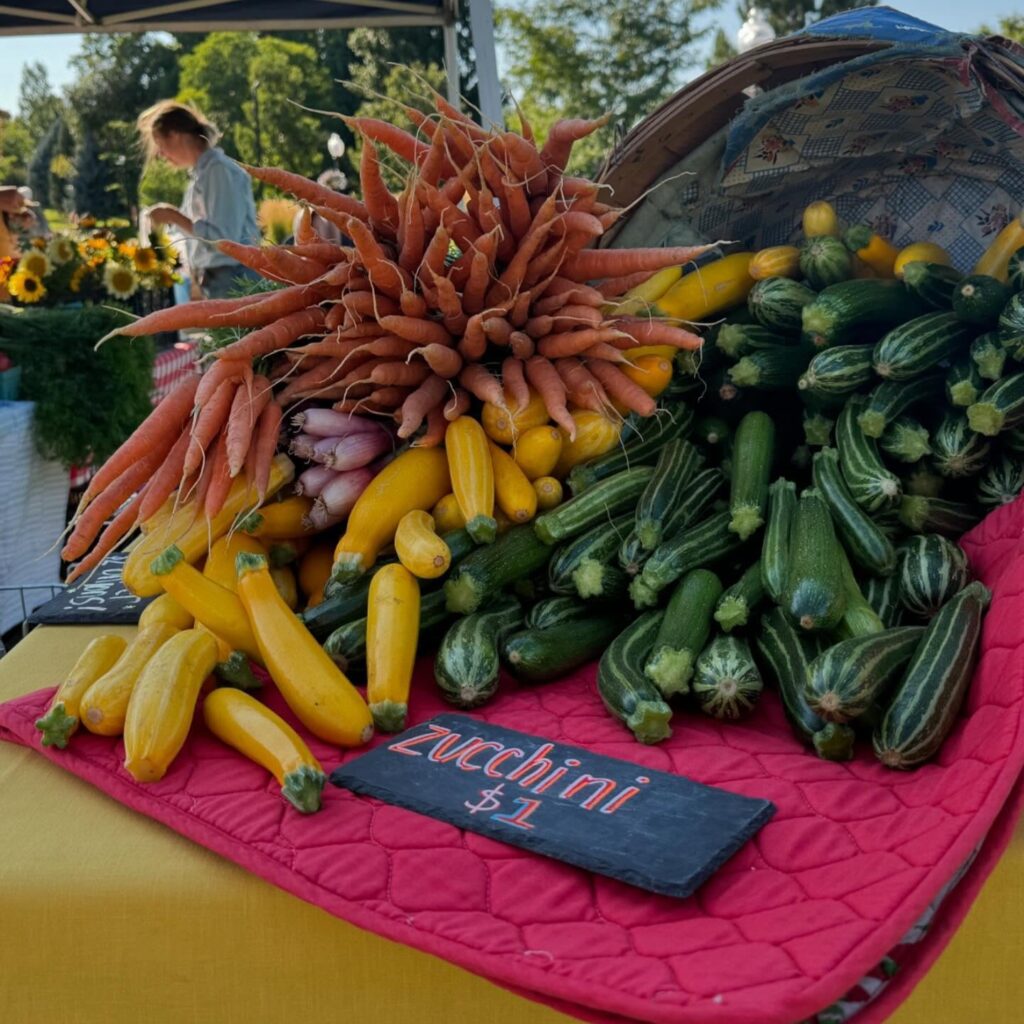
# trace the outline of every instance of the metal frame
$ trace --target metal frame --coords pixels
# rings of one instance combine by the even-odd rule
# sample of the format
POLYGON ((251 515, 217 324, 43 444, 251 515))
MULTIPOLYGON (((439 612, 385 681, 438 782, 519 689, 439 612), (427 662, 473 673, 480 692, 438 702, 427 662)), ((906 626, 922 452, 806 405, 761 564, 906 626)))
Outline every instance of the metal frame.
MULTIPOLYGON (((28 591, 49 590, 51 599, 64 590, 68 589, 65 583, 48 583, 44 584, 36 584, 10 585, 0 586, 0 593, 6 593, 19 592, 22 611, 21 632, 22 637, 26 636, 30 630, 28 619, 33 609, 28 608, 26 595, 28 591)), ((3 652, 3 646, 0 642, 0 657, 3 652)))

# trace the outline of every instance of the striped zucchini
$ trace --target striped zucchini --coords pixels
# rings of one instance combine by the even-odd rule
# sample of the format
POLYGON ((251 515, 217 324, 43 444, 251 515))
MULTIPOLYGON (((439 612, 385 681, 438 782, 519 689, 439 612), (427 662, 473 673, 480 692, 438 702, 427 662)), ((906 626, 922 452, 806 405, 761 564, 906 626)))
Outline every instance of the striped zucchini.
POLYGON ((947 311, 951 309, 954 290, 962 279, 961 273, 953 268, 945 265, 914 260, 903 267, 903 281, 908 290, 930 307, 947 311))
POLYGON ((775 331, 758 324, 723 324, 715 336, 715 346, 731 359, 737 360, 757 350, 794 346, 798 340, 789 335, 775 331))
POLYGON ((797 388, 802 392, 809 392, 818 396, 839 397, 852 393, 870 381, 873 375, 872 348, 868 345, 843 345, 827 349, 814 356, 797 382, 797 388))
POLYGON ((746 640, 739 637, 717 637, 702 652, 696 662, 692 687, 698 705, 703 712, 717 719, 735 719, 743 717, 753 710, 763 690, 763 682, 746 640))
POLYGON ((987 274, 973 274, 964 278, 954 289, 952 301, 953 312, 964 322, 982 327, 992 327, 998 322, 1001 312, 1013 294, 1011 289, 1001 281, 987 274))
POLYGON ((532 525, 537 537, 546 544, 551 545, 575 536, 618 512, 634 507, 637 500, 655 471, 650 466, 637 466, 601 480, 563 504, 537 517, 532 525))
POLYGON ((1004 307, 999 317, 998 324, 1000 331, 1007 337, 1014 337, 1024 334, 1024 295, 1017 293, 1011 297, 1004 307))
POLYGON ((977 365, 972 358, 962 356, 951 365, 946 377, 946 391, 947 399, 951 405, 966 408, 975 402, 984 389, 984 383, 977 365))
POLYGON ((502 596, 483 610, 461 617, 447 631, 436 653, 434 667, 435 679, 444 699, 457 707, 472 708, 486 702, 496 692, 500 667, 499 644, 505 633, 516 628, 522 620, 521 606, 514 598, 502 596))
POLYGON ((935 532, 950 536, 959 536, 975 525, 982 517, 982 513, 976 505, 921 495, 904 495, 899 506, 899 519, 912 532, 935 532))
POLYGON ((584 559, 590 558, 605 564, 618 549, 622 539, 633 526, 633 513, 627 512, 610 521, 601 522, 583 533, 556 547, 548 564, 548 585, 554 594, 573 594, 577 591, 573 575, 584 559))
POLYGON ((921 618, 931 618, 942 606, 967 585, 970 575, 966 555, 958 544, 938 534, 914 535, 901 547, 899 565, 901 603, 910 613, 921 618))
POLYGON ((839 554, 846 604, 843 616, 833 633, 834 638, 839 640, 881 632, 886 628, 884 623, 864 595, 854 574, 848 556, 840 544, 839 554))
POLYGON ((760 560, 764 589, 773 601, 780 602, 785 585, 787 568, 789 560, 791 530, 797 507, 796 488, 793 482, 779 477, 769 488, 768 520, 763 542, 760 560))
POLYGON ((866 580, 862 589, 865 598, 879 617, 885 628, 893 628, 902 622, 903 608, 900 598, 900 574, 894 572, 884 578, 870 577, 866 580))
POLYGON ((1004 455, 989 465, 979 478, 977 484, 977 496, 980 503, 987 507, 992 508, 1014 501, 1024 487, 1024 463, 1004 455))
POLYGON ((1007 282, 1014 292, 1018 292, 1024 289, 1024 247, 1014 252, 1009 259, 1007 271, 1007 282))
POLYGON ((789 345, 750 352, 726 371, 730 381, 738 387, 772 391, 790 389, 801 376, 808 364, 808 355, 801 345, 789 345))
POLYGON ((333 594, 316 606, 305 610, 299 613, 299 618, 316 639, 322 641, 335 630, 353 619, 364 618, 366 611, 370 584, 374 573, 368 572, 348 582, 339 583, 333 594))
POLYGON ((889 424, 880 442, 882 449, 896 460, 906 463, 915 463, 932 453, 928 430, 917 421, 907 416, 901 416, 889 424))
POLYGON ((710 634, 712 615, 722 591, 722 585, 718 577, 708 570, 696 569, 687 574, 675 588, 666 607, 658 632, 644 667, 644 673, 666 697, 689 691, 689 683, 696 659, 707 643, 710 634))
POLYGON ((876 345, 873 354, 875 372, 882 378, 894 380, 906 380, 917 376, 966 350, 975 332, 971 326, 962 322, 951 312, 932 312, 904 323, 889 331, 876 345))
POLYGON ((813 466, 813 482, 827 505, 839 534, 847 550, 859 566, 876 575, 884 576, 892 573, 896 564, 896 552, 891 542, 875 523, 855 501, 841 474, 838 455, 834 448, 825 448, 815 455, 813 466))
POLYGON ((573 572, 572 577, 577 595, 583 600, 598 599, 606 601, 626 594, 631 577, 620 568, 607 562, 601 562, 591 557, 585 557, 573 572))
POLYGON ((758 560, 747 569, 737 582, 733 584, 722 593, 714 609, 714 619, 726 633, 747 624, 751 615, 764 600, 766 593, 763 581, 761 560, 758 560))
POLYGON ((644 547, 634 528, 622 541, 617 554, 618 564, 629 577, 635 577, 640 573, 646 561, 650 556, 651 552, 644 547))
POLYGON ((730 506, 731 516, 728 529, 745 540, 760 528, 763 523, 775 446, 775 428, 771 417, 762 412, 752 412, 744 417, 736 430, 731 477, 730 506))
POLYGON ((672 712, 655 687, 643 673, 643 667, 657 636, 662 615, 661 611, 650 611, 641 615, 615 637, 607 647, 599 662, 597 677, 598 691, 607 710, 629 728, 638 741, 651 745, 671 736, 670 720, 672 712))
POLYGON ((823 289, 813 302, 804 307, 802 315, 802 329, 805 337, 815 348, 825 348, 845 343, 868 329, 898 324, 916 316, 922 309, 922 304, 897 280, 857 279, 843 281, 823 289))
POLYGON ((811 286, 817 289, 823 289, 849 279, 852 275, 852 255, 839 239, 825 235, 806 240, 800 248, 800 271, 811 286))
POLYGON ((781 604, 793 622, 806 631, 830 630, 842 619, 846 606, 846 596, 839 553, 839 545, 828 506, 819 491, 810 488, 801 495, 796 511, 790 539, 790 554, 781 604))
POLYGON ((802 422, 805 444, 811 447, 823 447, 831 444, 835 420, 824 415, 820 412, 804 409, 802 422))
POLYGON ((981 434, 988 436, 994 436, 1005 430, 1011 429, 1024 422, 1024 371, 1004 378, 994 383, 982 394, 977 402, 968 408, 967 415, 971 428, 981 434))
POLYGON ((467 614, 474 612, 486 601, 510 584, 533 575, 545 567, 551 554, 551 548, 539 539, 530 524, 511 527, 490 545, 478 547, 457 566, 443 586, 449 612, 467 614))
POLYGON ((971 678, 981 635, 982 617, 990 599, 989 591, 980 583, 976 582, 967 586, 932 619, 918 648, 895 692, 885 716, 872 735, 875 754, 885 766, 896 769, 912 769, 935 754, 955 722, 971 678))
POLYGON ((800 332, 803 308, 815 300, 817 293, 805 284, 790 279, 775 277, 756 282, 748 295, 748 308, 759 324, 781 332, 800 332))
POLYGON ((653 472, 637 500, 635 513, 636 531, 641 542, 646 549, 653 550, 661 541, 665 525, 672 512, 685 498, 687 486, 704 459, 688 440, 678 438, 669 440, 662 448, 653 472))
POLYGON ((912 470, 906 473, 903 478, 903 488, 906 495, 923 495, 927 497, 938 497, 947 483, 946 479, 934 471, 929 463, 925 462, 919 464, 912 470))
POLYGON ((702 444, 704 449, 713 453, 711 457, 720 457, 731 450, 733 428, 723 419, 713 416, 704 416, 697 420, 694 427, 693 436, 695 440, 702 444))
POLYGON ((1024 428, 1018 427, 1006 431, 1000 438, 1000 442, 1005 452, 1017 457, 1024 457, 1024 428))
POLYGON ((867 711, 881 694, 894 676, 912 657, 925 632, 922 626, 900 626, 880 632, 843 640, 832 646, 812 661, 805 693, 809 706, 824 719, 842 724, 855 720, 867 711))
POLYGON ((966 415, 962 412, 950 412, 944 417, 935 430, 932 439, 933 466, 941 475, 953 478, 971 476, 981 471, 987 463, 991 445, 984 435, 974 431, 966 415))
POLYGON ((867 437, 880 438, 889 422, 893 420, 916 404, 931 401, 944 393, 945 376, 941 372, 903 381, 883 381, 868 394, 864 408, 858 415, 856 422, 867 437))
POLYGON ((531 605, 527 613, 524 624, 529 629, 545 629, 566 622, 572 622, 588 618, 594 614, 593 606, 584 604, 572 597, 566 596, 557 596, 542 599, 531 605))
POLYGON ((593 615, 581 621, 567 621, 542 629, 528 629, 516 632, 506 637, 501 645, 502 659, 515 677, 531 682, 543 682, 560 678, 600 655, 622 628, 622 616, 610 614, 593 615))
POLYGON ((969 350, 969 357, 976 367, 981 378, 988 381, 996 381, 1002 377, 1008 353, 1006 348, 999 336, 998 332, 989 332, 974 339, 969 350))
POLYGON ((836 426, 836 442, 841 470, 850 492, 858 504, 869 512, 874 512, 896 504, 901 496, 902 487, 899 478, 886 468, 878 452, 875 440, 865 435, 858 422, 858 418, 865 408, 865 399, 861 396, 852 396, 847 402, 838 418, 836 426))

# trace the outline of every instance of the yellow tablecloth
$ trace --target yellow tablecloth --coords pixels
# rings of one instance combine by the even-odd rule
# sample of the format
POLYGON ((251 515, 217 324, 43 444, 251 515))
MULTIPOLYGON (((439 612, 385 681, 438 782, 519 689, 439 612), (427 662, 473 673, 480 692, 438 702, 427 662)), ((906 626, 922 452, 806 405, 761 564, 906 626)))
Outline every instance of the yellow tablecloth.
MULTIPOLYGON (((564 1024, 569 1018, 509 993, 443 961, 361 931, 277 889, 163 827, 132 812, 24 748, 0 743, 0 1021, 4 1024, 308 1024, 336 1021, 417 1024, 482 1020, 490 1024, 564 1024)), ((953 942, 911 998, 892 1019, 893 1024, 1008 1024, 1021 1018, 1024 1001, 1024 828, 1018 828, 1015 839, 953 942)), ((0 662, 0 701, 58 681, 97 629, 90 627, 40 627, 0 662)))

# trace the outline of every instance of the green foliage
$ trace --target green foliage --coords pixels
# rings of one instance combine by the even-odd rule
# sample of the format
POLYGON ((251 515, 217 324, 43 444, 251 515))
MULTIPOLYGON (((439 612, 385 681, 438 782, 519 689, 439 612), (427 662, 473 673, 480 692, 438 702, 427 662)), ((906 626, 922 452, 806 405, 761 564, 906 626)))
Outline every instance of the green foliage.
POLYGON ((0 112, 0 182, 10 185, 22 185, 27 183, 27 165, 33 149, 33 145, 28 126, 21 118, 12 118, 4 112, 0 112))
POLYGON ((42 204, 49 204, 50 180, 50 169, 53 158, 56 154, 57 141, 63 122, 59 117, 52 122, 49 128, 36 145, 27 167, 27 180, 35 199, 42 204))
POLYGON ((52 90, 45 66, 36 60, 23 66, 19 89, 19 118, 26 126, 33 146, 37 145, 63 111, 63 105, 60 99, 52 90))
MULTIPOLYGON (((778 37, 790 34, 803 28, 807 25, 847 10, 875 6, 879 0, 758 0, 757 6, 765 15, 778 37)), ((749 3, 739 2, 735 8, 741 22, 745 20, 750 7, 749 3)))
POLYGON ((176 168, 162 160, 154 160, 147 165, 139 182, 139 203, 146 207, 163 201, 180 207, 188 180, 187 170, 176 168))
POLYGON ((36 197, 41 203, 48 201, 48 205, 58 209, 69 211, 72 207, 71 180, 74 176, 74 164, 71 158, 74 148, 74 142, 64 118, 60 117, 57 121, 57 132, 49 166, 48 194, 45 201, 41 195, 36 197))
POLYGON ((1024 45, 1024 16, 1018 15, 1010 15, 999 19, 998 26, 995 30, 987 26, 982 26, 976 31, 982 35, 998 35, 1024 45))
POLYGON ((735 56, 738 51, 723 28, 719 27, 716 31, 706 66, 710 69, 719 65, 735 56))
POLYGON ((73 194, 73 207, 79 214, 91 214, 98 218, 104 218, 115 212, 110 180, 107 166, 101 161, 99 148, 94 135, 90 128, 84 128, 76 149, 72 186, 73 194))
POLYGON ((150 412, 154 350, 151 338, 116 338, 94 351, 95 342, 125 318, 124 312, 103 307, 89 307, 78 310, 45 309, 39 310, 0 307, 0 349, 8 353, 22 369, 21 398, 35 402, 35 438, 43 455, 68 465, 83 464, 91 457, 97 462, 105 461, 150 412))

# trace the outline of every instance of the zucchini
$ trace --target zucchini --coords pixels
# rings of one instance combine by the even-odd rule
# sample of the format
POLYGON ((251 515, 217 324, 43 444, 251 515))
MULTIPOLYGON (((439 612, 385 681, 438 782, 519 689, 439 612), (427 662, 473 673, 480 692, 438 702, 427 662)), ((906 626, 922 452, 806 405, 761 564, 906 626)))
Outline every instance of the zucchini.
POLYGON ((900 521, 912 532, 935 532, 951 536, 959 536, 975 525, 983 516, 977 505, 921 495, 904 495, 900 502, 899 513, 900 521))
POLYGON ((726 633, 747 624, 751 615, 763 601, 766 595, 762 572, 762 566, 760 560, 751 565, 738 580, 723 592, 714 609, 714 619, 726 633))
POLYGON ((757 350, 767 350, 783 347, 791 347, 798 343, 798 339, 763 326, 759 324, 732 324, 722 324, 715 336, 715 346, 731 359, 736 360, 757 350))
POLYGON ((977 496, 980 503, 991 509, 1015 500, 1024 487, 1024 462, 1004 455, 989 465, 978 479, 977 488, 977 496))
POLYGON ((982 617, 990 599, 989 591, 980 583, 976 582, 967 586, 942 609, 930 623, 919 646, 895 692, 884 718, 873 734, 874 751, 881 763, 893 769, 910 769, 922 763, 936 753, 955 722, 971 678, 981 635, 982 617))
POLYGON ((834 448, 825 448, 815 455, 813 466, 813 481, 825 502, 846 549, 859 566, 876 575, 885 576, 892 573, 896 564, 896 553, 891 541, 855 501, 841 474, 838 455, 834 448))
POLYGON ((998 326, 1005 338, 1016 338, 1024 333, 1024 296, 1018 292, 1009 299, 1000 314, 998 321, 998 326))
POLYGON ((594 614, 592 606, 584 604, 572 597, 564 596, 556 596, 543 599, 532 605, 526 615, 524 625, 529 629, 545 629, 566 622, 573 622, 588 618, 594 614))
POLYGON ((877 633, 841 640, 811 662, 805 694, 810 707, 824 719, 842 724, 855 720, 866 712, 882 694, 896 673, 911 659, 925 632, 922 626, 900 626, 877 633))
POLYGON ((673 510, 684 500, 688 484, 704 459, 688 440, 677 438, 669 441, 662 447, 655 467, 636 503, 635 528, 643 547, 652 551, 661 541, 665 525, 673 510))
POLYGON ((607 647, 599 662, 597 677, 598 691, 607 710, 629 728, 638 741, 651 745, 671 736, 670 720, 672 712, 652 683, 644 676, 642 668, 658 633, 662 615, 661 611, 650 611, 641 615, 615 637, 607 647))
POLYGON ((834 628, 842 618, 846 608, 846 598, 838 542, 829 509, 821 493, 814 488, 802 493, 797 506, 790 539, 790 553, 781 603, 791 620, 805 631, 818 631, 834 628))
POLYGON ((959 319, 968 324, 985 327, 995 326, 1003 309, 1013 294, 1012 290, 1005 284, 996 278, 985 274, 973 274, 964 278, 954 289, 952 300, 952 309, 959 319))
POLYGON ((576 537, 556 547, 548 565, 548 585, 554 594, 574 594, 577 590, 572 576, 584 559, 589 558, 606 563, 618 549, 624 537, 633 526, 633 513, 625 513, 610 521, 600 522, 595 526, 576 537))
POLYGON ((732 428, 726 421, 718 417, 710 416, 704 416, 696 421, 693 433, 694 439, 701 443, 705 450, 709 450, 715 456, 719 457, 731 450, 732 428))
POLYGON ((875 372, 882 378, 894 380, 906 380, 919 375, 966 350, 975 332, 973 327, 960 321, 953 312, 931 312, 902 324, 889 331, 876 345, 873 354, 875 372))
POLYGON ((923 495, 927 497, 939 497, 947 481, 927 463, 921 463, 903 477, 903 483, 904 492, 908 495, 923 495))
POLYGON ((592 615, 581 621, 565 621, 542 629, 534 628, 513 633, 505 638, 501 646, 502 659, 515 677, 531 682, 543 682, 559 678, 599 656, 622 628, 622 616, 610 614, 592 615))
POLYGON ((994 436, 1005 430, 1011 429, 1024 422, 1024 371, 1004 378, 994 383, 982 394, 977 402, 968 408, 967 415, 971 429, 986 436, 994 436))
POLYGON ((768 520, 763 542, 760 562, 764 589, 774 602, 780 601, 784 589, 790 548, 790 536, 797 506, 795 483, 780 477, 769 488, 768 520))
POLYGON ((831 443, 835 421, 819 412, 815 412, 805 409, 803 413, 802 424, 805 444, 811 447, 824 447, 831 443))
POLYGON ((984 384, 978 366, 972 358, 969 356, 960 358, 953 362, 946 376, 946 397, 952 406, 967 407, 974 403, 984 389, 984 384))
POLYGON ((626 594, 630 581, 630 576, 618 567, 591 557, 585 557, 573 572, 572 577, 577 595, 583 600, 596 599, 608 600, 626 594))
POLYGON ((889 279, 858 279, 843 281, 825 288, 802 312, 802 328, 805 339, 817 348, 827 348, 852 340, 869 328, 879 328, 905 322, 923 311, 923 304, 898 281, 889 279))
POLYGON ((712 615, 722 591, 722 585, 718 577, 708 570, 696 569, 687 574, 675 588, 667 605, 651 650, 644 666, 644 673, 665 697, 687 692, 696 660, 710 637, 712 615))
POLYGON ((731 382, 741 388, 753 388, 761 390, 788 390, 796 383, 808 364, 808 355, 801 345, 790 345, 753 351, 739 359, 737 363, 726 371, 731 382))
POLYGON ((937 534, 924 534, 911 537, 901 548, 899 566, 901 603, 906 610, 921 618, 930 618, 949 600, 968 584, 970 576, 966 555, 957 543, 937 534))
POLYGON ((537 537, 546 544, 551 545, 579 534, 614 514, 634 506, 655 471, 649 466, 637 466, 601 480, 586 490, 553 509, 537 517, 532 525, 537 537))
POLYGON ((886 578, 869 577, 865 582, 862 591, 864 596, 886 628, 891 628, 900 624, 903 612, 903 608, 900 598, 900 573, 893 572, 886 578))
POLYGON ((775 428, 772 419, 765 412, 752 412, 743 418, 736 430, 731 477, 730 504, 731 517, 728 528, 745 540, 760 528, 763 522, 774 452, 775 428))
POLYGON ((1008 352, 997 332, 991 332, 980 335, 970 344, 969 357, 976 367, 981 378, 988 381, 996 381, 1002 377, 1008 352))
POLYGON ((898 502, 902 491, 901 480, 886 468, 878 452, 875 440, 867 436, 859 425, 858 419, 867 406, 863 396, 851 396, 839 416, 836 425, 836 444, 843 477, 855 501, 863 508, 870 512, 879 511, 898 502))
POLYGON ((331 597, 326 597, 320 604, 299 613, 298 617, 317 640, 322 641, 335 630, 351 620, 365 617, 371 580, 374 573, 368 572, 350 581, 342 584, 331 597))
POLYGON ((1006 431, 1000 439, 1003 449, 1009 454, 1020 457, 1024 457, 1024 428, 1017 427, 1006 431))
POLYGON ((838 640, 877 633, 885 629, 885 624, 865 597, 855 576, 846 553, 840 545, 839 551, 844 589, 846 597, 846 607, 842 619, 834 631, 834 637, 838 640))
POLYGON ((962 279, 962 274, 953 268, 942 264, 930 263, 923 261, 912 261, 903 267, 903 281, 907 289, 928 306, 940 310, 948 310, 952 309, 953 292, 962 279))
POLYGON ((644 564, 651 553, 643 545, 634 528, 623 540, 618 550, 617 557, 619 565, 628 576, 635 577, 641 572, 644 564))
POLYGON ((459 615, 473 613, 485 602, 511 583, 533 575, 545 567, 551 554, 551 548, 539 539, 530 524, 511 527, 490 545, 478 547, 459 563, 443 586, 448 610, 459 615))
POLYGON ((748 295, 748 308, 760 325, 782 332, 800 332, 803 308, 815 300, 817 293, 805 284, 786 278, 776 277, 757 281, 748 295))
POLYGON ((504 595, 484 609, 461 617, 446 632, 435 656, 434 669, 435 679, 443 698, 448 702, 460 708, 474 708, 484 703, 496 693, 500 668, 499 645, 504 634, 518 626, 522 619, 520 604, 514 598, 504 595))
POLYGON ((705 713, 717 719, 735 719, 743 717, 753 710, 763 690, 763 681, 746 640, 739 637, 716 637, 697 658, 692 688, 699 707, 705 713))
POLYGON ((880 442, 882 449, 896 460, 906 463, 914 463, 932 453, 928 430, 917 421, 907 416, 901 416, 889 424, 880 442))
POLYGON ((830 348, 820 352, 812 359, 797 383, 798 390, 824 397, 842 397, 855 391, 870 381, 873 375, 872 356, 873 351, 871 345, 844 345, 830 348))
POLYGON ((943 393, 944 385, 944 374, 937 373, 904 381, 884 381, 873 389, 867 396, 865 406, 858 416, 858 424, 866 436, 880 439, 888 423, 917 403, 930 401, 943 393))
POLYGON ((976 433, 964 412, 949 412, 940 422, 932 437, 933 467, 943 476, 953 478, 971 476, 981 471, 987 463, 991 445, 984 435, 976 433))
POLYGON ((1014 252, 1011 256, 1008 262, 1007 275, 1007 281, 1012 291, 1018 292, 1024 289, 1024 247, 1014 252))
POLYGON ((824 235, 806 240, 800 248, 800 271, 812 288, 821 289, 845 281, 852 276, 853 268, 852 255, 840 239, 824 235))

